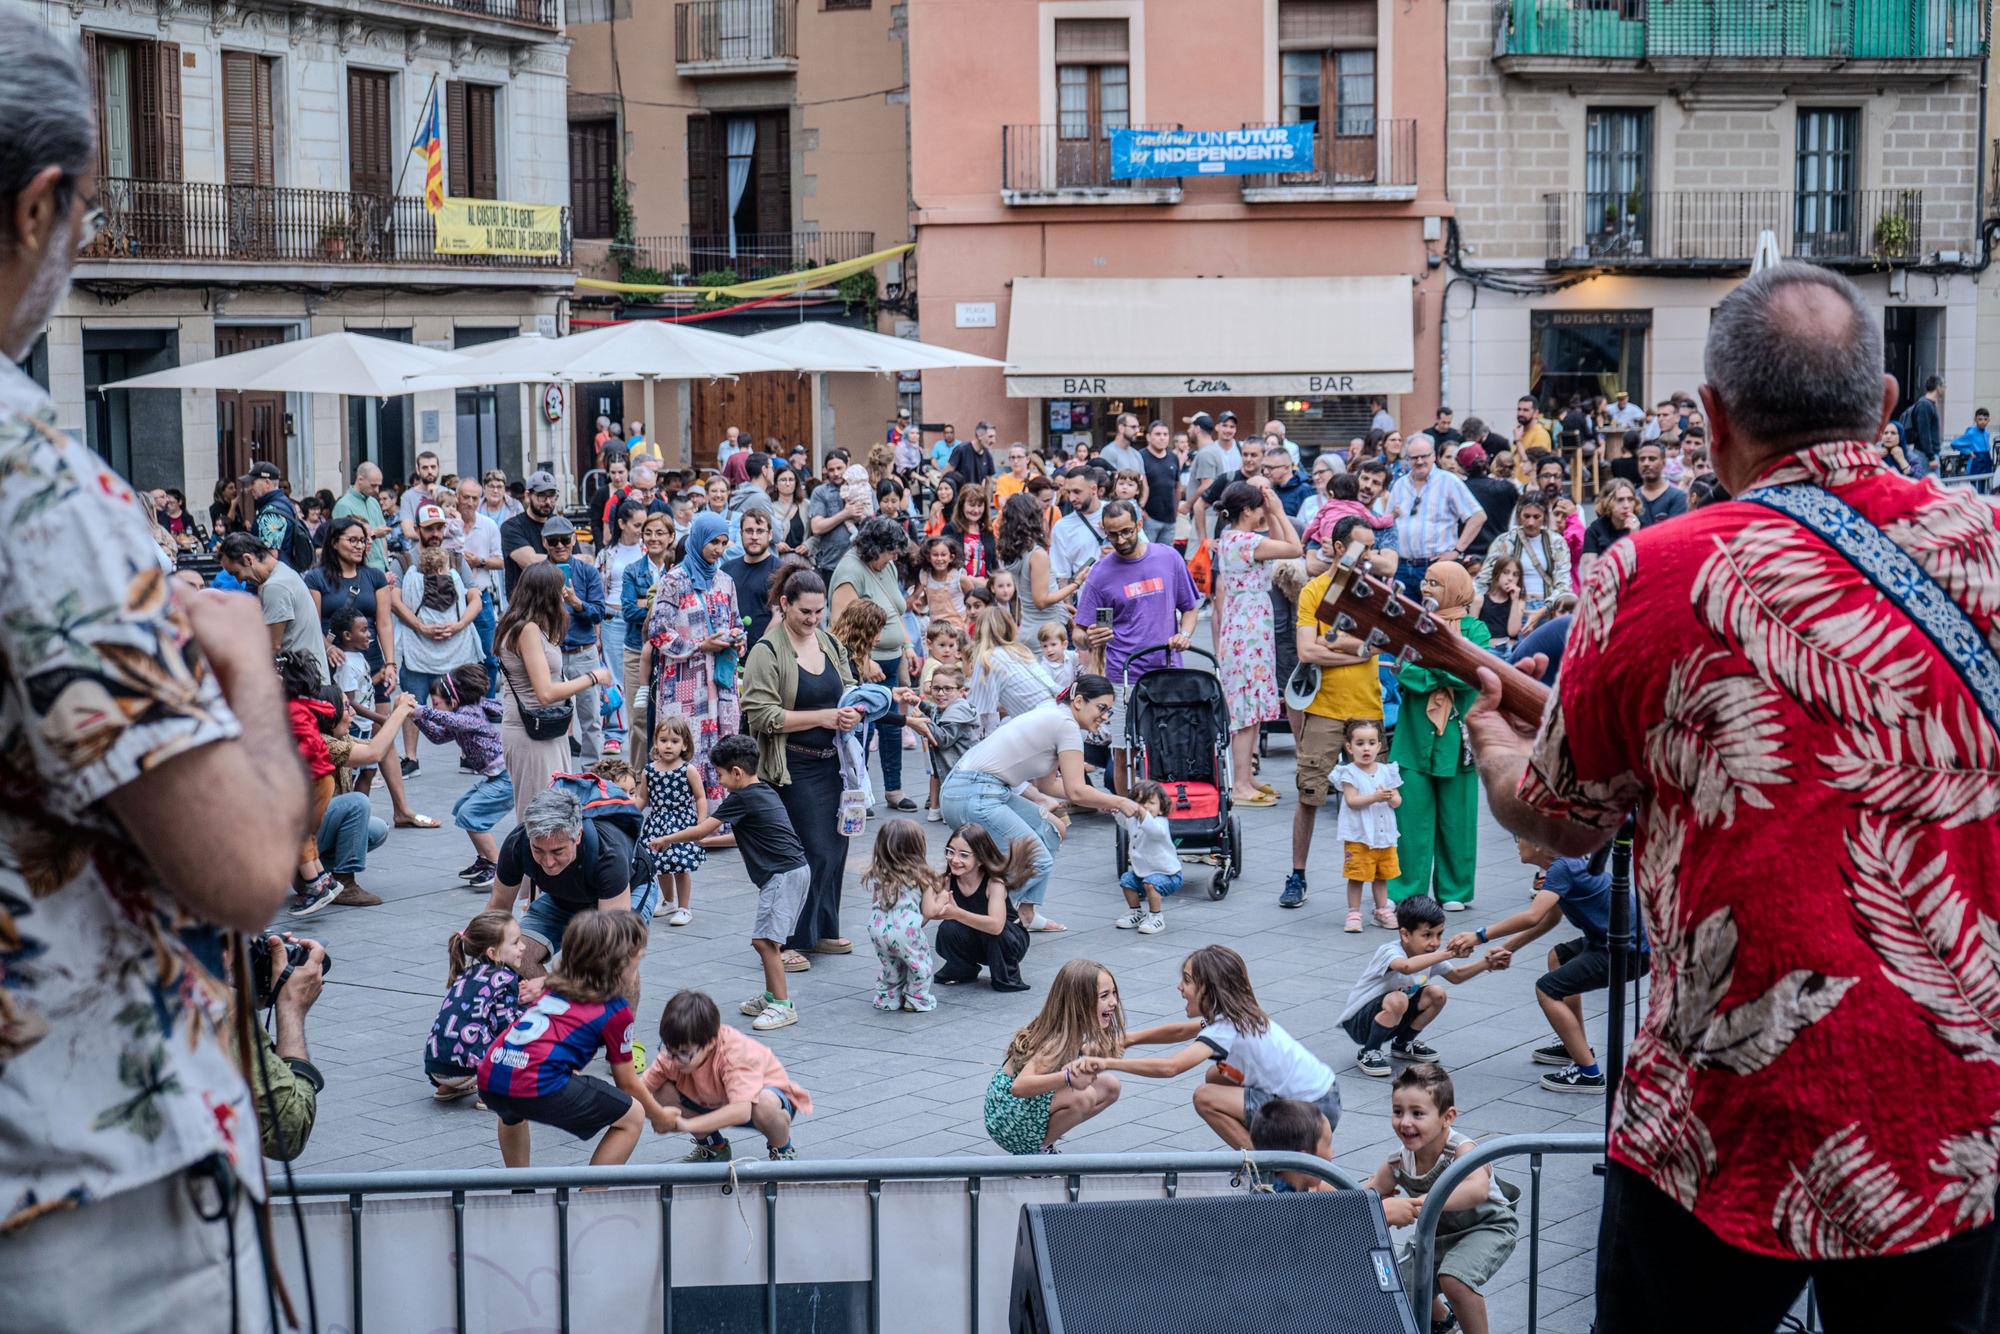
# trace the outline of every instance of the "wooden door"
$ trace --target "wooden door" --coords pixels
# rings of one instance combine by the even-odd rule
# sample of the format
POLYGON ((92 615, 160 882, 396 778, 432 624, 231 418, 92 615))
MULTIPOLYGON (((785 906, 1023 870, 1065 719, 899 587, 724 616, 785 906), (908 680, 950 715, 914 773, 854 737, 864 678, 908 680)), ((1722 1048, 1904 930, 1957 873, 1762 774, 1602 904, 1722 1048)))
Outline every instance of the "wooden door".
POLYGON ((231 256, 263 259, 276 253, 276 229, 274 185, 274 124, 270 59, 251 53, 229 51, 222 54, 223 114, 225 179, 228 189, 228 233, 231 256))
POLYGON ((1123 64, 1066 64, 1057 66, 1059 113, 1056 149, 1057 186, 1062 187, 1107 186, 1111 184, 1109 130, 1129 126, 1129 68, 1123 64))
MULTIPOLYGON (((284 428, 285 395, 271 392, 217 391, 218 475, 224 478, 240 478, 254 462, 270 461, 284 476, 288 476, 288 451, 284 428)), ((281 326, 221 326, 216 329, 217 356, 224 356, 268 346, 284 341, 286 330, 281 326)))
MULTIPOLYGON (((385 261, 395 259, 395 233, 392 225, 395 160, 392 148, 391 76, 383 71, 348 69, 348 135, 350 172, 348 209, 353 227, 346 246, 356 257, 385 261)), ((422 193, 421 168, 412 163, 412 172, 418 181, 416 192, 422 193)))
POLYGON ((761 448, 765 438, 775 436, 786 444, 811 440, 811 398, 809 377, 795 372, 770 372, 742 376, 736 380, 692 384, 691 445, 694 466, 714 467, 716 447, 730 425, 741 427, 743 437, 761 448))

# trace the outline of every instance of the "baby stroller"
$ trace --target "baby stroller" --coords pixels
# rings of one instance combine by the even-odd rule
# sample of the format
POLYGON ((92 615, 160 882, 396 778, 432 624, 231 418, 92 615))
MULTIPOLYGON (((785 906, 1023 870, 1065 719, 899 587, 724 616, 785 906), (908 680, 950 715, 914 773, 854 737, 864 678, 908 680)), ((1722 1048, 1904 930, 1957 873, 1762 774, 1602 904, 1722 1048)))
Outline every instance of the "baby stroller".
MULTIPOLYGON (((1155 667, 1133 680, 1130 663, 1168 649, 1163 643, 1134 653, 1126 667, 1126 739, 1133 775, 1159 783, 1166 791, 1170 832, 1178 849, 1214 854, 1217 863, 1208 890, 1211 900, 1223 899, 1243 866, 1241 823, 1232 813, 1228 706, 1218 678, 1212 672, 1186 667, 1155 667)), ((1116 834, 1117 872, 1121 875, 1129 868, 1128 839, 1122 824, 1116 834)), ((1213 655, 1192 645, 1186 652, 1197 653, 1215 663, 1213 655)))

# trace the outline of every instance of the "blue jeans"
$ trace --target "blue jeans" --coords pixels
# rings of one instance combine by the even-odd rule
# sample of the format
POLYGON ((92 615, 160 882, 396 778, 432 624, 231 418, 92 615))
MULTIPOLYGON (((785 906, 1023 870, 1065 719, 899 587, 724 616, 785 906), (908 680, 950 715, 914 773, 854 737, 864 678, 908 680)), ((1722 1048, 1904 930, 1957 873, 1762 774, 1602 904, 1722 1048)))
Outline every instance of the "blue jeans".
POLYGON ((1412 600, 1421 601, 1421 583, 1429 562, 1399 557, 1395 578, 1404 593, 1412 600))
POLYGON ((947 776, 940 792, 940 806, 945 822, 953 827, 970 822, 982 826, 994 839, 1003 852, 1017 839, 1032 838, 1039 844, 1034 856, 1034 873, 1015 898, 1018 903, 1038 905, 1044 900, 1060 835, 1035 804, 1015 794, 1003 781, 993 775, 956 769, 947 776))
POLYGON ((487 698, 497 697, 502 686, 501 673, 498 661, 493 651, 494 634, 497 618, 493 596, 483 597, 481 609, 474 623, 479 640, 484 665, 488 678, 487 698))
POLYGON ((368 796, 357 791, 334 796, 328 803, 317 837, 318 852, 326 870, 338 875, 357 875, 366 869, 367 854, 380 846, 388 836, 388 825, 372 815, 368 796))
MULTIPOLYGON (((893 708, 873 725, 878 738, 878 747, 884 792, 901 792, 902 785, 904 722, 899 708, 893 708)), ((879 657, 874 664, 884 672, 883 687, 889 689, 908 684, 905 674, 905 659, 899 654, 894 660, 879 657)))
MULTIPOLYGON (((570 921, 579 913, 594 908, 595 904, 567 907, 557 903, 548 893, 540 893, 518 919, 522 934, 542 944, 552 957, 560 952, 563 936, 570 921)), ((656 878, 647 873, 646 880, 630 886, 632 909, 644 924, 649 924, 661 901, 661 894, 656 878)))

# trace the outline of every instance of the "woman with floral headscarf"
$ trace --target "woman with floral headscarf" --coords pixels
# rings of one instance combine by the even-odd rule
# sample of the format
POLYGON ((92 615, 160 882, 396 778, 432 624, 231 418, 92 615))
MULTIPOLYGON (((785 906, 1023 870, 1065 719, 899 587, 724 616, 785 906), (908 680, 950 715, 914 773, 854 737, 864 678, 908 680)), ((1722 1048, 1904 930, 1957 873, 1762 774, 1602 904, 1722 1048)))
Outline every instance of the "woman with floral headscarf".
POLYGON ((653 654, 652 708, 655 718, 671 712, 686 719, 695 739, 695 762, 711 804, 722 800, 721 786, 709 758, 717 739, 741 730, 737 672, 746 643, 742 616, 732 578, 719 568, 730 539, 728 519, 710 510, 694 515, 681 561, 660 577, 647 624, 647 642, 653 654))

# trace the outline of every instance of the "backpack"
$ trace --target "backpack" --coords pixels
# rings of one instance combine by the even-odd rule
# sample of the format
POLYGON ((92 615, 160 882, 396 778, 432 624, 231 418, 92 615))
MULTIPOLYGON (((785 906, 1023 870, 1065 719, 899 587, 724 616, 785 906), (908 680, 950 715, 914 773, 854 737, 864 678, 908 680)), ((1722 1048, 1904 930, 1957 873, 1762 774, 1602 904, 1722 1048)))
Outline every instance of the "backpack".
POLYGON ((582 806, 585 820, 602 822, 624 834, 628 840, 636 842, 642 830, 643 813, 631 796, 619 785, 591 773, 558 773, 551 776, 550 789, 564 791, 576 797, 582 806))

